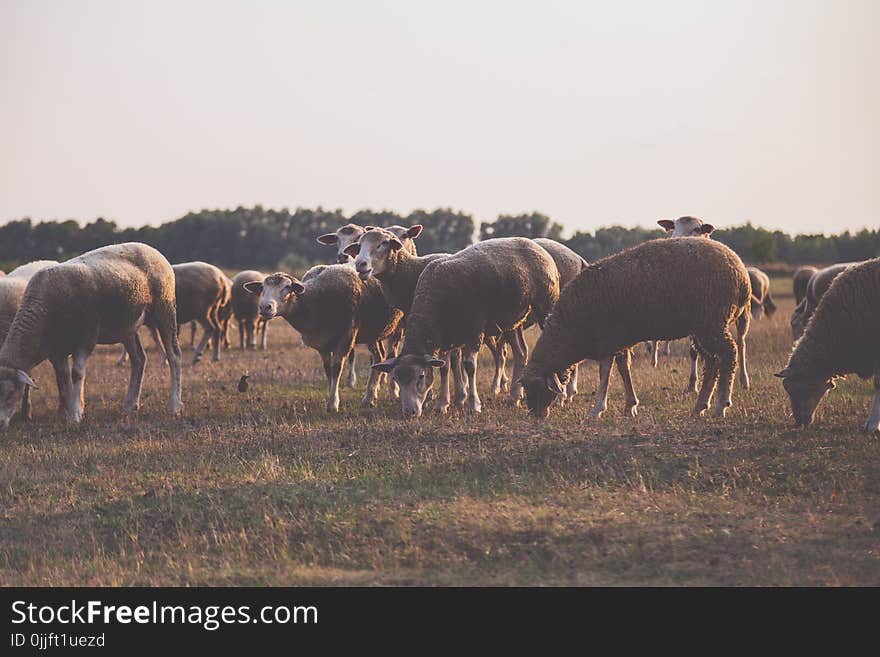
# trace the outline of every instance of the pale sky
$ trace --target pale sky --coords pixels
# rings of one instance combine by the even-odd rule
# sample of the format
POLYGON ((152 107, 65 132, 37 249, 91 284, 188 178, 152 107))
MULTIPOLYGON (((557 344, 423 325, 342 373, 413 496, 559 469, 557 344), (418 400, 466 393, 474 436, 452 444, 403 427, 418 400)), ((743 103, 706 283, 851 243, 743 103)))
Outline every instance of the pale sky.
POLYGON ((100 215, 128 226, 163 223, 193 210, 244 205, 409 210, 451 206, 488 221, 498 214, 543 211, 571 231, 615 223, 649 226, 659 218, 695 213, 719 227, 744 222, 795 232, 826 232, 880 226, 880 2, 871 0, 515 1, 450 0, 356 1, 0 0, 0 223, 15 218, 91 220, 100 215))

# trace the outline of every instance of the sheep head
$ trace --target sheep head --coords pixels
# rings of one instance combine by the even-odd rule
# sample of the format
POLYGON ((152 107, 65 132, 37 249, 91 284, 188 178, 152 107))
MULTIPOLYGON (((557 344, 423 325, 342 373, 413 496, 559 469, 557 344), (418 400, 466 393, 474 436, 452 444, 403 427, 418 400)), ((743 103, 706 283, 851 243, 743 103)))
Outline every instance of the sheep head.
POLYGON ((783 385, 789 397, 796 427, 807 427, 811 425, 814 418, 815 410, 828 391, 836 387, 833 377, 824 378, 817 375, 813 375, 794 370, 789 366, 774 375, 783 379, 783 385))
POLYGON ((21 370, 8 367, 0 367, 0 429, 6 429, 9 425, 11 419, 20 406, 26 386, 38 387, 27 373, 21 370))
POLYGON ((396 257, 396 252, 403 248, 403 244, 399 237, 388 230, 380 228, 372 228, 365 232, 357 243, 349 245, 346 249, 346 254, 353 257, 356 271, 362 280, 367 280, 371 275, 378 276, 389 270, 392 262, 396 257))
POLYGON ((709 237, 714 230, 714 226, 704 222, 698 218, 690 216, 684 216, 675 220, 663 219, 657 221, 657 223, 674 237, 709 237))
POLYGON ((554 372, 546 376, 524 375, 520 382, 524 389, 527 406, 531 415, 539 419, 547 419, 550 406, 558 396, 564 393, 563 385, 558 375, 554 372))
POLYGON ((373 369, 388 373, 394 381, 398 384, 403 413, 405 417, 418 417, 422 415, 423 409, 433 382, 433 369, 445 366, 445 361, 436 358, 430 354, 419 355, 407 354, 373 365, 373 369))
POLYGON ((261 318, 265 320, 272 319, 282 312, 282 308, 295 301, 296 297, 304 292, 305 288, 299 280, 289 274, 277 273, 265 278, 262 282, 252 281, 244 284, 244 289, 253 294, 259 294, 259 313, 261 318))
POLYGON ((341 227, 335 232, 322 235, 316 238, 318 242, 325 245, 337 247, 337 262, 340 264, 346 264, 353 258, 346 254, 345 249, 356 242, 365 232, 364 228, 355 224, 350 223, 341 227))

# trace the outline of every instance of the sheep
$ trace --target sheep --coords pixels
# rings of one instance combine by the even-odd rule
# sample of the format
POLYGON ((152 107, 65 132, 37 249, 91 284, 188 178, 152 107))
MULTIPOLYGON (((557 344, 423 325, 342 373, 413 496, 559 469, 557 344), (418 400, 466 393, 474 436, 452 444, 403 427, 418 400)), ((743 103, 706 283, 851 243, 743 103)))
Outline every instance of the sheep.
MULTIPOLYGON (((0 281, 0 346, 5 339, 11 324, 18 310, 28 282, 33 274, 45 267, 57 264, 57 261, 46 261, 35 261, 21 266, 11 271, 8 275, 4 275, 0 281)), ((24 390, 20 414, 21 418, 31 420, 30 387, 26 386, 24 390)))
POLYGON ((599 417, 607 409, 607 389, 612 360, 616 361, 627 392, 627 415, 635 416, 638 404, 629 371, 630 347, 642 341, 659 339, 668 340, 691 336, 704 360, 703 383, 693 413, 701 415, 707 409, 720 374, 720 384, 714 409, 716 415, 723 416, 731 403, 731 387, 737 364, 737 352, 744 350, 749 321, 750 282, 744 265, 732 250, 715 241, 686 238, 670 238, 649 241, 603 259, 589 266, 564 289, 545 326, 522 377, 530 412, 534 417, 547 418, 550 403, 562 389, 560 376, 565 377, 572 364, 589 357, 600 362, 600 386, 592 416, 599 417), (740 325, 737 341, 732 338, 729 325, 735 321, 740 325))
POLYGON ((786 367, 775 375, 783 379, 783 385, 789 397, 796 426, 806 427, 812 424, 816 408, 828 391, 835 387, 835 378, 852 372, 863 378, 873 377, 874 395, 870 413, 862 429, 873 434, 880 434, 880 303, 880 257, 865 262, 848 266, 834 278, 811 317, 802 336, 796 343, 786 367))
POLYGON ((238 323, 240 349, 256 349, 256 335, 260 333, 260 348, 265 349, 267 345, 267 322, 259 315, 259 302, 257 297, 245 290, 244 285, 249 282, 262 282, 267 274, 254 270, 245 270, 235 275, 232 280, 231 299, 231 311, 238 323))
MULTIPOLYGON (((280 315, 300 333, 304 344, 318 351, 321 355, 329 386, 327 412, 338 412, 340 402, 338 388, 343 362, 357 344, 367 344, 376 364, 384 358, 384 349, 381 342, 396 329, 402 315, 400 311, 390 307, 385 300, 379 283, 373 280, 361 281, 353 268, 343 265, 325 266, 317 275, 307 276, 301 281, 287 273, 276 273, 258 282, 245 282, 244 289, 258 298, 260 316, 267 321, 280 315)), ((367 406, 375 406, 381 374, 372 369, 362 404, 367 406)))
POLYGON ((793 275, 793 291, 795 299, 795 306, 799 305, 805 296, 808 284, 810 279, 819 269, 811 266, 805 266, 797 269, 793 275))
POLYGON ((163 255, 142 243, 126 243, 96 249, 63 263, 41 269, 32 276, 0 352, 0 426, 6 428, 26 386, 35 386, 29 372, 48 357, 55 371, 61 410, 68 423, 80 422, 84 412, 84 384, 86 364, 96 344, 124 343, 129 352, 132 373, 122 410, 127 413, 137 411, 146 359, 137 331, 141 323, 157 328, 167 353, 170 373, 170 410, 175 416, 181 412, 181 392, 180 349, 177 336, 174 271, 163 255))
POLYGON ((208 340, 212 342, 212 358, 216 363, 220 358, 220 351, 223 329, 219 310, 231 302, 231 291, 226 275, 214 265, 199 261, 185 263, 173 265, 176 283, 176 298, 177 320, 181 325, 194 321, 202 327, 204 332, 194 354, 193 363, 198 363, 208 340))
MULTIPOLYGON (((356 224, 350 223, 341 227, 335 232, 322 235, 316 238, 318 242, 325 245, 337 247, 337 264, 349 264, 354 258, 345 252, 348 247, 356 243, 367 230, 372 230, 372 226, 362 227, 356 224)), ((404 249, 412 256, 418 255, 416 246, 413 240, 421 233, 422 226, 418 224, 418 230, 414 231, 415 227, 406 227, 395 225, 384 229, 396 235, 403 245, 404 249)))
MULTIPOLYGON (((540 326, 559 296, 559 273, 553 260, 543 248, 526 238, 512 237, 485 240, 444 258, 437 259, 427 265, 418 280, 407 322, 405 337, 401 355, 378 364, 373 368, 389 373, 398 381, 404 416, 420 416, 433 378, 433 369, 445 365, 437 356, 440 351, 463 347, 464 370, 468 377, 468 406, 472 412, 480 412, 482 407, 476 384, 477 355, 486 335, 495 336, 518 329, 531 313, 540 326)), ((518 380, 526 361, 524 345, 515 343, 514 379, 518 380)))
POLYGON ((790 322, 793 337, 796 341, 801 337, 810 318, 815 311, 822 297, 829 287, 836 276, 844 271, 849 267, 857 263, 841 263, 830 266, 816 272, 809 280, 804 297, 795 309, 790 322))
MULTIPOLYGON (((425 256, 414 256, 405 249, 402 242, 396 235, 385 229, 375 228, 364 233, 357 242, 346 247, 346 253, 354 258, 355 268, 362 280, 373 278, 379 281, 390 305, 404 312, 404 321, 412 306, 415 289, 419 278, 427 265, 436 260, 446 258, 450 254, 432 254, 425 256)), ((435 410, 441 414, 447 413, 450 403, 448 377, 450 366, 453 372, 456 392, 455 405, 462 405, 468 399, 460 369, 460 349, 453 349, 448 354, 440 371, 440 396, 435 410)), ((414 233, 413 240, 421 231, 420 225, 414 233)), ((397 353, 390 353, 393 358, 397 353)))
POLYGON ((747 267, 747 271, 749 275, 752 288, 751 310, 753 319, 758 320, 765 314, 769 317, 773 315, 776 310, 776 306, 772 299, 770 292, 770 280, 766 273, 755 267, 747 267))
POLYGON ((709 237, 714 230, 714 226, 704 222, 700 219, 692 216, 682 216, 675 220, 663 219, 657 221, 658 224, 667 231, 671 233, 670 237, 709 237))
MULTIPOLYGON (((568 247, 554 240, 546 238, 535 238, 533 241, 543 248, 552 257, 559 273, 560 281, 560 290, 577 276, 587 265, 584 259, 568 247)), ((507 380, 505 371, 506 345, 512 339, 524 341, 523 336, 513 336, 505 334, 504 339, 487 339, 487 343, 495 361, 495 372, 492 385, 492 394, 497 395, 506 388, 507 380)), ((561 406, 577 394, 578 365, 575 364, 564 394, 560 396, 558 401, 561 406)), ((523 331, 533 325, 534 321, 530 319, 519 329, 523 331)), ((520 387, 516 395, 521 396, 520 387)))

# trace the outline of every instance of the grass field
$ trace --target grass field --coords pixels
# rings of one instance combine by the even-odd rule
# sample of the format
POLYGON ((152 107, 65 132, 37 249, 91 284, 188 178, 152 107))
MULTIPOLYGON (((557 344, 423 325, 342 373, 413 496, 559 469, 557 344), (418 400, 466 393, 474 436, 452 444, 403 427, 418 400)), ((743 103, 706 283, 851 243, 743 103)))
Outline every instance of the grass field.
MULTIPOLYGON (((377 410, 359 408, 368 357, 359 352, 360 385, 343 393, 342 414, 331 417, 324 412, 325 382, 319 359, 282 319, 270 323, 268 352, 224 351, 223 362, 184 366, 184 418, 175 421, 166 414, 168 375, 151 350, 140 414, 125 420, 120 411, 129 369, 114 366, 118 348, 100 348, 88 365, 86 420, 79 426, 67 428, 57 420, 54 378, 48 363, 36 368, 35 421, 0 436, 0 585, 372 585, 880 585, 880 441, 859 432, 870 405, 871 384, 850 376, 821 405, 815 428, 793 431, 784 389, 771 374, 783 366, 790 348, 788 281, 773 281, 780 308, 774 318, 753 323, 748 346, 753 389, 734 388, 734 407, 725 419, 691 417, 692 397, 684 392, 688 368, 684 341, 653 371, 640 347, 633 373, 641 404, 638 419, 623 419, 620 378, 613 379, 608 416, 596 422, 587 416, 596 384, 596 363, 581 368, 581 395, 543 424, 485 393, 483 414, 401 420, 399 403, 384 395, 377 410), (247 395, 236 391, 237 378, 248 371, 253 385, 247 395)), ((482 392, 491 373, 485 357, 480 374, 482 392)))

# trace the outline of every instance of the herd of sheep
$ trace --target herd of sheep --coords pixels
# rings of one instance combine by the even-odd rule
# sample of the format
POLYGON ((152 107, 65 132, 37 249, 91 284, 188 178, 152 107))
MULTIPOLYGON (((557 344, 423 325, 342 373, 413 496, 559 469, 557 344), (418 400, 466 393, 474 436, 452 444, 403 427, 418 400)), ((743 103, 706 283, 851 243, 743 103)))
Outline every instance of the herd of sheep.
MULTIPOLYGON (((316 239, 336 249, 336 264, 314 266, 299 279, 287 273, 241 272, 230 280, 219 268, 201 261, 171 266, 162 254, 145 244, 129 243, 103 247, 62 263, 41 261, 21 266, 0 279, 0 427, 6 428, 15 413, 29 420, 33 368, 48 359, 55 370, 61 415, 71 423, 83 419, 86 363, 96 344, 122 344, 132 371, 123 406, 125 413, 138 409, 146 358, 137 329, 147 326, 170 371, 170 412, 176 416, 182 410, 180 325, 202 326, 203 334, 194 351, 195 363, 210 344, 214 361, 219 360, 233 316, 238 323, 241 348, 266 347, 268 320, 281 316, 298 331, 304 344, 320 352, 328 384, 327 411, 339 412, 339 387, 345 365, 349 367, 348 385, 355 386, 354 347, 366 345, 373 362, 362 403, 374 407, 385 377, 405 416, 420 416, 429 403, 440 414, 455 404, 479 413, 482 406, 477 384, 477 355, 484 344, 494 357, 493 396, 507 390, 514 405, 524 400, 532 416, 546 418, 552 405, 563 405, 577 393, 577 366, 586 359, 598 361, 600 382, 592 415, 598 418, 607 408, 607 391, 613 364, 625 388, 625 413, 635 417, 639 405, 631 374, 631 349, 641 341, 651 345, 655 366, 660 342, 689 338, 692 364, 689 389, 698 392, 694 412, 699 415, 710 408, 721 417, 730 406, 736 369, 742 388, 749 388, 746 343, 750 322, 776 310, 766 273, 744 265, 735 252, 711 238, 713 227, 692 216, 658 222, 669 234, 589 264, 561 243, 545 239, 499 238, 482 241, 453 254, 418 255, 416 243, 423 226, 376 228, 349 224, 316 239), (522 331, 536 323, 542 331, 530 356, 522 331), (514 361, 512 378, 505 373, 508 349, 514 361), (702 361, 702 378, 697 387, 697 363, 702 361)), ((797 306, 790 322, 796 345, 781 376, 797 425, 811 425, 816 407, 838 377, 850 373, 874 378, 875 396, 864 430, 880 434, 880 258, 863 262, 797 270, 793 282, 797 306)))

